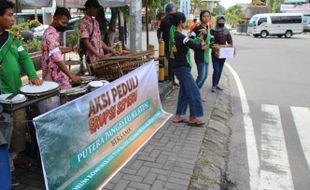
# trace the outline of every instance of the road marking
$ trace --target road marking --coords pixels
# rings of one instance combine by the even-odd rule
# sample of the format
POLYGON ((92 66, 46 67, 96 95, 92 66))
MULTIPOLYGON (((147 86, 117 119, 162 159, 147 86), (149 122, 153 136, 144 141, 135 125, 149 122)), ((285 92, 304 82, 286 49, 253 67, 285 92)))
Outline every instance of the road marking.
POLYGON ((285 140, 284 134, 283 132, 279 107, 275 105, 262 105, 262 110, 266 115, 266 116, 262 124, 261 149, 261 159, 260 186, 260 190, 292 190, 294 189, 288 158, 285 140))
POLYGON ((229 70, 232 74, 236 82, 238 89, 240 97, 242 110, 243 114, 243 118, 245 130, 245 134, 247 151, 247 155, 249 171, 250 189, 253 190, 257 190, 259 185, 259 167, 260 167, 256 141, 253 124, 252 118, 250 116, 250 110, 245 92, 241 81, 238 75, 230 65, 226 64, 225 65, 229 70))
POLYGON ((310 112, 309 108, 297 107, 291 107, 291 112, 292 112, 295 124, 303 150, 305 157, 306 158, 309 170, 310 170, 310 140, 309 136, 310 132, 310 112))

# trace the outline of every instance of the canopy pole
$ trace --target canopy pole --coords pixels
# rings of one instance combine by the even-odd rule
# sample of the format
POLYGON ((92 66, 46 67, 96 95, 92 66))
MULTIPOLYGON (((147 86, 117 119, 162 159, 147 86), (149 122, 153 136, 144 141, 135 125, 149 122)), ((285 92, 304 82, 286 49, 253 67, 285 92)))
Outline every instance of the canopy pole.
POLYGON ((18 23, 18 0, 16 0, 15 5, 15 12, 16 14, 15 19, 17 25, 18 23))
POLYGON ((39 20, 38 19, 37 7, 35 7, 35 20, 39 20))
POLYGON ((145 0, 145 12, 146 26, 146 47, 147 51, 149 47, 149 29, 148 24, 149 26, 148 17, 148 0, 145 0))

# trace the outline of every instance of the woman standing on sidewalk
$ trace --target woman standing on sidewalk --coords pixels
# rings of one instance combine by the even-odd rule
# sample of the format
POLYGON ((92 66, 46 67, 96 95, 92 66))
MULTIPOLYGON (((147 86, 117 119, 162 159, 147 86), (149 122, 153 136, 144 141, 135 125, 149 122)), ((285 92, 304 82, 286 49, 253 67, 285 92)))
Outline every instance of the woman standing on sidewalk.
POLYGON ((197 118, 203 116, 203 110, 200 93, 199 89, 191 73, 191 66, 190 61, 189 48, 196 49, 207 49, 202 39, 200 43, 196 43, 184 35, 182 31, 185 27, 186 16, 182 13, 178 12, 172 15, 172 24, 176 27, 176 31, 174 37, 174 46, 172 49, 175 59, 174 66, 173 70, 180 84, 176 114, 172 122, 178 123, 187 121, 181 116, 186 114, 187 107, 189 104, 190 114, 188 125, 193 126, 201 126, 205 124, 205 123, 197 118))
MULTIPOLYGON (((218 16, 216 20, 216 24, 214 28, 212 29, 211 30, 211 35, 213 35, 214 39, 213 43, 216 44, 224 45, 228 44, 233 45, 233 43, 231 35, 229 31, 225 26, 225 21, 226 21, 225 17, 221 15, 222 16, 218 16)), ((225 61, 227 60, 225 59, 221 59, 217 58, 214 51, 212 51, 212 59, 214 71, 213 74, 212 83, 212 87, 211 91, 214 92, 216 92, 216 90, 224 90, 218 86, 221 76, 225 61)))
MULTIPOLYGON (((211 19, 211 15, 210 11, 206 10, 202 10, 200 14, 200 18, 201 24, 195 27, 191 33, 191 37, 196 41, 202 40, 206 43, 207 47, 208 48, 204 50, 200 49, 196 49, 194 52, 194 56, 196 65, 197 65, 198 75, 196 80, 197 86, 201 89, 206 79, 207 79, 209 62, 210 60, 209 56, 210 52, 210 44, 211 34, 210 34, 208 25, 211 19)), ((204 100, 205 99, 201 100, 204 101, 204 100)))

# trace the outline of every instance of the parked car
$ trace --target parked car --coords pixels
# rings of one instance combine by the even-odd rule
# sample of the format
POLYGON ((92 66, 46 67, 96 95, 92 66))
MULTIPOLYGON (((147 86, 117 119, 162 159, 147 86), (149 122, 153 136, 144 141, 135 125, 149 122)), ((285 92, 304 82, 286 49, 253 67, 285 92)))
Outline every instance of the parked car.
POLYGON ((43 34, 45 30, 50 26, 48 25, 41 25, 39 26, 32 29, 32 30, 34 38, 38 39, 42 39, 43 34))
POLYGON ((303 20, 304 28, 304 32, 310 32, 310 13, 304 13, 303 16, 304 16, 303 20))
POLYGON ((22 37, 25 42, 33 40, 34 36, 32 31, 28 30, 22 30, 20 31, 19 32, 19 33, 22 37))
POLYGON ((74 30, 79 28, 79 24, 81 20, 83 17, 75 17, 69 20, 67 31, 68 30, 74 30))

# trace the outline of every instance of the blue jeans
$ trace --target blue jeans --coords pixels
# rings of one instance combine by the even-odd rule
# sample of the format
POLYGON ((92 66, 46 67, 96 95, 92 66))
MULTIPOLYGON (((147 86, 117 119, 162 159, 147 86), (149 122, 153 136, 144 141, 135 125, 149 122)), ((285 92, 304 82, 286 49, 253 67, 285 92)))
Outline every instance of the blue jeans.
POLYGON ((212 55, 213 68, 214 70, 212 80, 212 86, 214 87, 218 85, 220 80, 221 76, 225 61, 227 60, 225 59, 219 59, 216 57, 212 55))
POLYGON ((177 106, 176 115, 185 115, 188 105, 189 105, 190 112, 190 116, 193 117, 199 117, 203 116, 203 110, 200 93, 199 89, 192 75, 191 74, 191 69, 187 67, 180 67, 174 69, 174 73, 179 81, 180 86, 179 91, 177 106))
POLYGON ((8 145, 6 144, 2 144, 4 145, 0 145, 0 183, 1 189, 6 190, 11 190, 11 178, 10 167, 9 160, 8 145))
POLYGON ((197 64, 198 75, 196 81, 196 83, 199 89, 201 89, 204 84, 205 80, 207 79, 208 73, 208 69, 209 63, 201 62, 203 63, 197 63, 196 66, 197 64))

